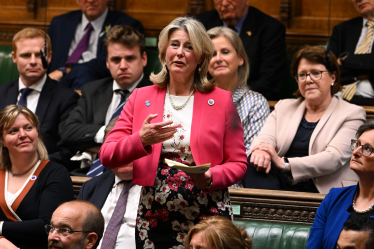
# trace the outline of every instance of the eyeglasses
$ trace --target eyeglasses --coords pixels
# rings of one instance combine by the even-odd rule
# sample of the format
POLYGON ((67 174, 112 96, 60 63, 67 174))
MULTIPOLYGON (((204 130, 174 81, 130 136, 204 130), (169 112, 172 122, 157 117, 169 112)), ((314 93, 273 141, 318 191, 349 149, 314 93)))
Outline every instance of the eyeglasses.
POLYGON ((351 149, 354 150, 359 147, 361 146, 361 151, 363 155, 363 156, 367 157, 370 156, 373 151, 373 147, 372 147, 369 145, 361 145, 361 143, 357 140, 351 140, 351 149))
POLYGON ((47 234, 52 233, 54 232, 52 231, 57 231, 58 234, 63 236, 65 237, 71 234, 79 232, 84 232, 88 233, 92 231, 70 231, 69 229, 59 228, 61 229, 57 228, 53 227, 55 226, 49 225, 45 225, 45 229, 47 234))
MULTIPOLYGON (((214 0, 214 3, 220 3, 224 0, 214 0)), ((235 2, 237 0, 228 0, 229 3, 235 2)))
POLYGON ((296 75, 295 78, 298 83, 304 83, 309 75, 312 81, 320 80, 322 77, 322 73, 325 72, 329 72, 327 71, 314 71, 316 72, 312 72, 308 74, 303 73, 299 74, 296 75))

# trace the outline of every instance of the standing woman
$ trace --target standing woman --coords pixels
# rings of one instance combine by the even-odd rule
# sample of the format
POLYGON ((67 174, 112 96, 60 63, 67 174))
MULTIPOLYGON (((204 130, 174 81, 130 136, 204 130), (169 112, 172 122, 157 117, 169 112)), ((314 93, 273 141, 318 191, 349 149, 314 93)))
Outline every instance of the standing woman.
POLYGON ((159 42, 160 60, 164 67, 159 74, 150 76, 155 86, 136 89, 125 106, 114 128, 109 134, 101 149, 100 158, 106 167, 114 168, 133 161, 133 183, 143 186, 138 214, 137 248, 184 248, 184 240, 189 229, 200 220, 215 215, 221 215, 231 218, 232 210, 227 187, 242 179, 245 174, 247 166, 243 135, 240 119, 233 103, 231 93, 215 87, 207 78, 208 65, 214 50, 214 46, 201 23, 191 18, 176 18, 160 33, 159 42), (211 164, 210 169, 203 174, 187 174, 182 171, 168 167, 164 162, 165 158, 191 165, 211 164))
POLYGON ((36 249, 47 248, 47 236, 44 226, 50 223, 51 216, 55 209, 62 203, 73 199, 73 189, 71 179, 65 167, 48 160, 48 154, 42 141, 39 129, 39 121, 35 114, 25 107, 17 105, 11 105, 4 108, 0 114, 0 205, 1 209, 0 214, 0 235, 4 237, 0 239, 0 248, 13 248, 8 246, 14 244, 16 247, 24 249, 36 249))
POLYGON ((270 112, 268 103, 264 96, 259 93, 250 90, 247 85, 247 80, 249 76, 250 70, 248 57, 245 50, 242 42, 240 38, 232 29, 225 27, 215 27, 207 31, 215 47, 215 51, 209 65, 209 74, 214 78, 216 86, 232 93, 234 103, 241 119, 241 123, 244 131, 244 141, 247 154, 248 156, 251 143, 261 129, 264 124, 266 119, 270 112))

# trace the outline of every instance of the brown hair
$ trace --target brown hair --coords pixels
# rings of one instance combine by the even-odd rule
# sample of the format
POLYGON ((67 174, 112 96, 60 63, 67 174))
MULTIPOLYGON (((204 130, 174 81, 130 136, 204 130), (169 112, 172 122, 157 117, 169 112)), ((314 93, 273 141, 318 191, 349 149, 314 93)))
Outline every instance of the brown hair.
POLYGON ((126 25, 117 25, 113 27, 108 31, 104 40, 104 44, 106 48, 107 53, 108 55, 108 48, 109 44, 114 43, 118 43, 124 45, 122 46, 132 47, 139 46, 140 53, 141 57, 144 54, 145 50, 145 39, 143 34, 141 33, 136 29, 130 26, 126 25))
MULTIPOLYGON (((293 55, 293 60, 291 66, 291 76, 296 77, 298 70, 299 64, 301 59, 306 59, 307 61, 316 63, 324 65, 326 64, 326 52, 324 48, 320 46, 312 46, 306 45, 293 55)), ((336 80, 335 80, 334 84, 331 88, 331 96, 340 91, 342 88, 340 84, 340 70, 335 55, 330 51, 329 51, 332 70, 333 71, 329 71, 330 76, 335 73, 336 80)), ((297 97, 303 97, 298 89, 293 95, 297 97)))
POLYGON ((239 86, 246 86, 250 71, 249 60, 246 52, 243 45, 242 41, 238 35, 231 29, 226 27, 216 27, 207 31, 207 32, 211 39, 217 38, 217 37, 221 36, 225 37, 229 40, 236 51, 238 57, 244 58, 243 59, 243 65, 239 66, 238 68, 238 72, 239 86))
MULTIPOLYGON (((40 29, 34 28, 32 28, 28 27, 30 28, 25 28, 15 34, 12 41, 12 47, 14 54, 16 54, 17 48, 16 44, 19 40, 23 39, 27 39, 38 38, 46 39, 47 43, 47 48, 48 54, 50 54, 52 50, 50 37, 44 31, 40 29)), ((41 48, 44 52, 44 48, 41 47, 41 48)))
POLYGON ((26 107, 21 105, 9 105, 3 109, 0 113, 0 169, 4 169, 7 170, 11 169, 12 164, 10 159, 9 152, 7 148, 3 146, 3 136, 4 132, 12 126, 14 122, 18 115, 23 114, 31 123, 36 129, 38 133, 37 150, 38 155, 40 160, 48 160, 48 153, 42 140, 42 139, 39 127, 39 121, 36 115, 26 107))
POLYGON ((245 230, 236 226, 232 221, 222 216, 214 216, 210 218, 201 221, 192 228, 189 232, 186 238, 185 242, 186 248, 190 248, 190 242, 193 236, 201 231, 202 236, 209 248, 222 249, 234 249, 238 248, 245 249, 252 249, 252 241, 249 237, 245 230))
POLYGON ((169 82, 169 72, 166 65, 166 50, 168 46, 170 34, 177 30, 185 30, 189 36, 195 57, 203 60, 199 66, 195 69, 195 76, 193 84, 194 89, 200 92, 206 92, 210 91, 214 88, 213 79, 208 80, 207 75, 209 63, 214 53, 214 45, 208 35, 203 25, 198 21, 190 17, 180 17, 175 19, 160 32, 158 45, 159 51, 159 59, 162 65, 161 71, 157 74, 151 73, 150 79, 152 82, 162 88, 166 87, 169 82))

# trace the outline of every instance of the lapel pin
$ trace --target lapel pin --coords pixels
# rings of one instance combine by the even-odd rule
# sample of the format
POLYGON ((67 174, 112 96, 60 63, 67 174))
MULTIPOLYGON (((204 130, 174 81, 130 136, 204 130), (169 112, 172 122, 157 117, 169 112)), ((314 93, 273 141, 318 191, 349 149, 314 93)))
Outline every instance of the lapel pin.
POLYGON ((147 101, 145 101, 146 106, 149 107, 150 105, 150 103, 148 99, 147 101))
POLYGON ((252 32, 251 31, 247 31, 247 35, 250 36, 252 35, 252 32))
POLYGON ((209 99, 208 102, 208 103, 210 106, 214 105, 214 100, 213 99, 209 99))

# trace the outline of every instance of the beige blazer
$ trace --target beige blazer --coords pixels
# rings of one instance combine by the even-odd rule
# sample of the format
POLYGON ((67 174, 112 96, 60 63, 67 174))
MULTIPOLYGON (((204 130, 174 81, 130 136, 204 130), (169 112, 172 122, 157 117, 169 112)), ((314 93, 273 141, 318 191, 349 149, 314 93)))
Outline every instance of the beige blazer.
MULTIPOLYGON (((357 175, 350 169, 349 164, 352 153, 350 146, 351 139, 355 139, 355 134, 359 126, 365 122, 365 111, 362 107, 351 104, 338 97, 334 96, 329 106, 320 120, 317 125, 311 136, 309 146, 309 156, 303 157, 289 158, 292 176, 292 181, 296 183, 302 180, 308 179, 312 179, 320 193, 328 193, 332 187, 342 187, 356 184, 358 180, 357 175)), ((258 135, 252 143, 251 148, 255 145, 261 142, 272 144, 280 157, 284 156, 287 152, 293 140, 305 111, 305 101, 300 98, 298 99, 290 99, 280 100, 275 107, 275 109, 269 116, 264 126, 258 135)))

